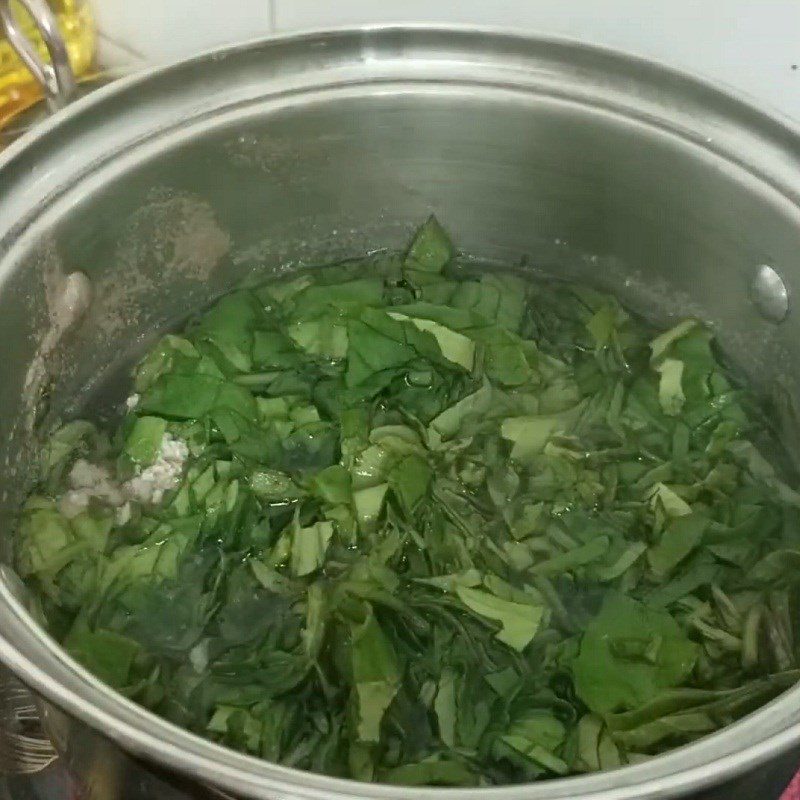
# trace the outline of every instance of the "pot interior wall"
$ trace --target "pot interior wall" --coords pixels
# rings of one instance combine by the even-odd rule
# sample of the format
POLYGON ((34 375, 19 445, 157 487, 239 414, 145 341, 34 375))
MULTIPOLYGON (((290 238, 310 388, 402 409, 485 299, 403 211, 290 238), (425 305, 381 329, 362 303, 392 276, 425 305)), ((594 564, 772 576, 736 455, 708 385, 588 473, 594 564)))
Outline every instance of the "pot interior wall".
POLYGON ((434 211, 466 254, 614 290, 635 309, 662 322, 694 314, 713 324, 732 361, 776 401, 788 449, 794 446, 793 399, 799 396, 800 317, 792 311, 779 326, 760 317, 749 292, 757 265, 770 264, 784 277, 790 292, 800 281, 800 213, 791 198, 700 138, 590 102, 476 83, 394 80, 264 96, 211 115, 204 107, 121 147, 94 153, 93 163, 34 207, 21 227, 0 216, 0 337, 4 351, 0 387, 0 463, 4 463, 0 520, 7 550, 32 454, 55 418, 87 410, 108 413, 128 394, 127 370, 159 332, 177 323, 244 278, 263 279, 302 264, 317 264, 379 248, 403 246, 414 226, 434 211), (44 286, 46 275, 85 271, 95 290, 89 313, 44 360, 48 376, 44 400, 23 390, 49 324, 44 286), (30 426, 32 406, 39 407, 35 425, 30 426))

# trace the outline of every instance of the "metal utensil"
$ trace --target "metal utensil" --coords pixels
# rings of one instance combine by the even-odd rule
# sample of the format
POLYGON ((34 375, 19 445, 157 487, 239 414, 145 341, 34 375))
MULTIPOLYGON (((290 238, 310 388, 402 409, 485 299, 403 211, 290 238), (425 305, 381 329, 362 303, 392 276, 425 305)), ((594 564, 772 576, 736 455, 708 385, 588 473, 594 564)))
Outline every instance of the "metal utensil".
POLYGON ((41 59, 34 46, 27 37, 12 8, 12 0, 0 0, 0 23, 9 41, 36 80, 42 87, 51 110, 55 111, 67 104, 75 94, 77 85, 65 43, 59 31, 57 18, 45 0, 18 0, 21 6, 26 9, 38 27, 51 59, 49 63, 41 59))

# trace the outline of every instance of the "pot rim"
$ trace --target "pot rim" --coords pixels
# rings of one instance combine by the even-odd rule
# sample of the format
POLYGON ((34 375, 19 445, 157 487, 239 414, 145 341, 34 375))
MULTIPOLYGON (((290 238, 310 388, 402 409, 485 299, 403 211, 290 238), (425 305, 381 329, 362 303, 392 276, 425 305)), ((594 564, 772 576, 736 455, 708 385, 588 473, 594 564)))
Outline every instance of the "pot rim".
MULTIPOLYGON (((334 778, 279 765, 229 749, 164 720, 103 684, 75 661, 40 627, 0 576, 0 603, 7 611, 0 625, 0 658, 40 695, 118 743, 127 751, 234 792, 260 797, 291 796, 309 800, 371 798, 406 800, 408 788, 334 778), (44 666, 32 656, 37 647, 44 650, 44 666), (19 647, 2 634, 10 630, 19 647)), ((254 49, 284 44, 310 46, 330 38, 352 40, 354 50, 398 34, 422 40, 428 35, 450 36, 467 46, 479 36, 484 45, 514 45, 520 48, 553 48, 642 73, 645 79, 664 79, 674 86, 674 91, 702 91, 726 104, 726 118, 743 121, 782 149, 800 150, 800 125, 788 117, 765 111, 741 94, 654 61, 562 37, 519 34, 508 30, 477 25, 434 25, 419 23, 336 27, 269 36, 221 48, 140 72, 105 86, 55 114, 0 153, 0 171, 69 120, 79 118, 121 92, 150 83, 188 65, 198 66, 254 49)), ((421 800, 510 800, 579 797, 595 800, 653 800, 695 790, 715 782, 722 773, 731 778, 800 743, 800 685, 727 728, 647 762, 610 771, 531 784, 473 789, 413 788, 421 800), (770 717, 778 718, 784 729, 760 737, 755 730, 770 717)), ((800 191, 787 191, 775 180, 759 175, 795 201, 800 191)))

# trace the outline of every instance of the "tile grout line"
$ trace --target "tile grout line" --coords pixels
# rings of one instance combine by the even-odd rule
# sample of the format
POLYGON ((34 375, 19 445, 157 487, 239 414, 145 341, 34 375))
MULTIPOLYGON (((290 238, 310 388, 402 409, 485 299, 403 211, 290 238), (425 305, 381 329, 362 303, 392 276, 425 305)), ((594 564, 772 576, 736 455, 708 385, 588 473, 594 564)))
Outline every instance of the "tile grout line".
POLYGON ((98 28, 97 33, 97 38, 119 49, 129 55, 143 62, 147 60, 144 54, 127 44, 114 37, 110 36, 98 28))
POLYGON ((269 24, 271 33, 277 33, 277 13, 276 4, 277 0, 267 0, 269 4, 269 24))

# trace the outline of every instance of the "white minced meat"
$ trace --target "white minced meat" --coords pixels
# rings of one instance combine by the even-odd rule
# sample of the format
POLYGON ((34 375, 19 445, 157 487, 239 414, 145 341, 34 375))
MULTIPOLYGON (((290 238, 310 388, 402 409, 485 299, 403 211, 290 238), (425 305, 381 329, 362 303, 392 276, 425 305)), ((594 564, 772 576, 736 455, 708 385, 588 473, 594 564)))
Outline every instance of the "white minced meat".
POLYGON ((116 507, 120 506, 126 501, 121 488, 113 480, 108 469, 91 463, 81 458, 75 462, 68 476, 70 489, 60 498, 58 504, 60 512, 68 518, 73 518, 87 509, 91 498, 95 498, 109 505, 116 507))
POLYGON ((158 505, 162 501, 165 493, 178 485, 189 453, 186 443, 168 433, 164 433, 157 457, 153 463, 131 479, 121 484, 114 481, 107 467, 92 464, 84 459, 77 459, 68 476, 70 489, 59 499, 59 509, 67 518, 73 518, 87 509, 90 499, 94 498, 110 506, 123 510, 129 500, 134 500, 144 504, 158 505))
POLYGON ((184 465, 189 453, 186 443, 174 437, 169 433, 164 433, 159 452, 153 464, 149 466, 138 475, 126 482, 122 487, 128 498, 148 504, 159 504, 166 492, 176 487, 180 481, 184 465))

